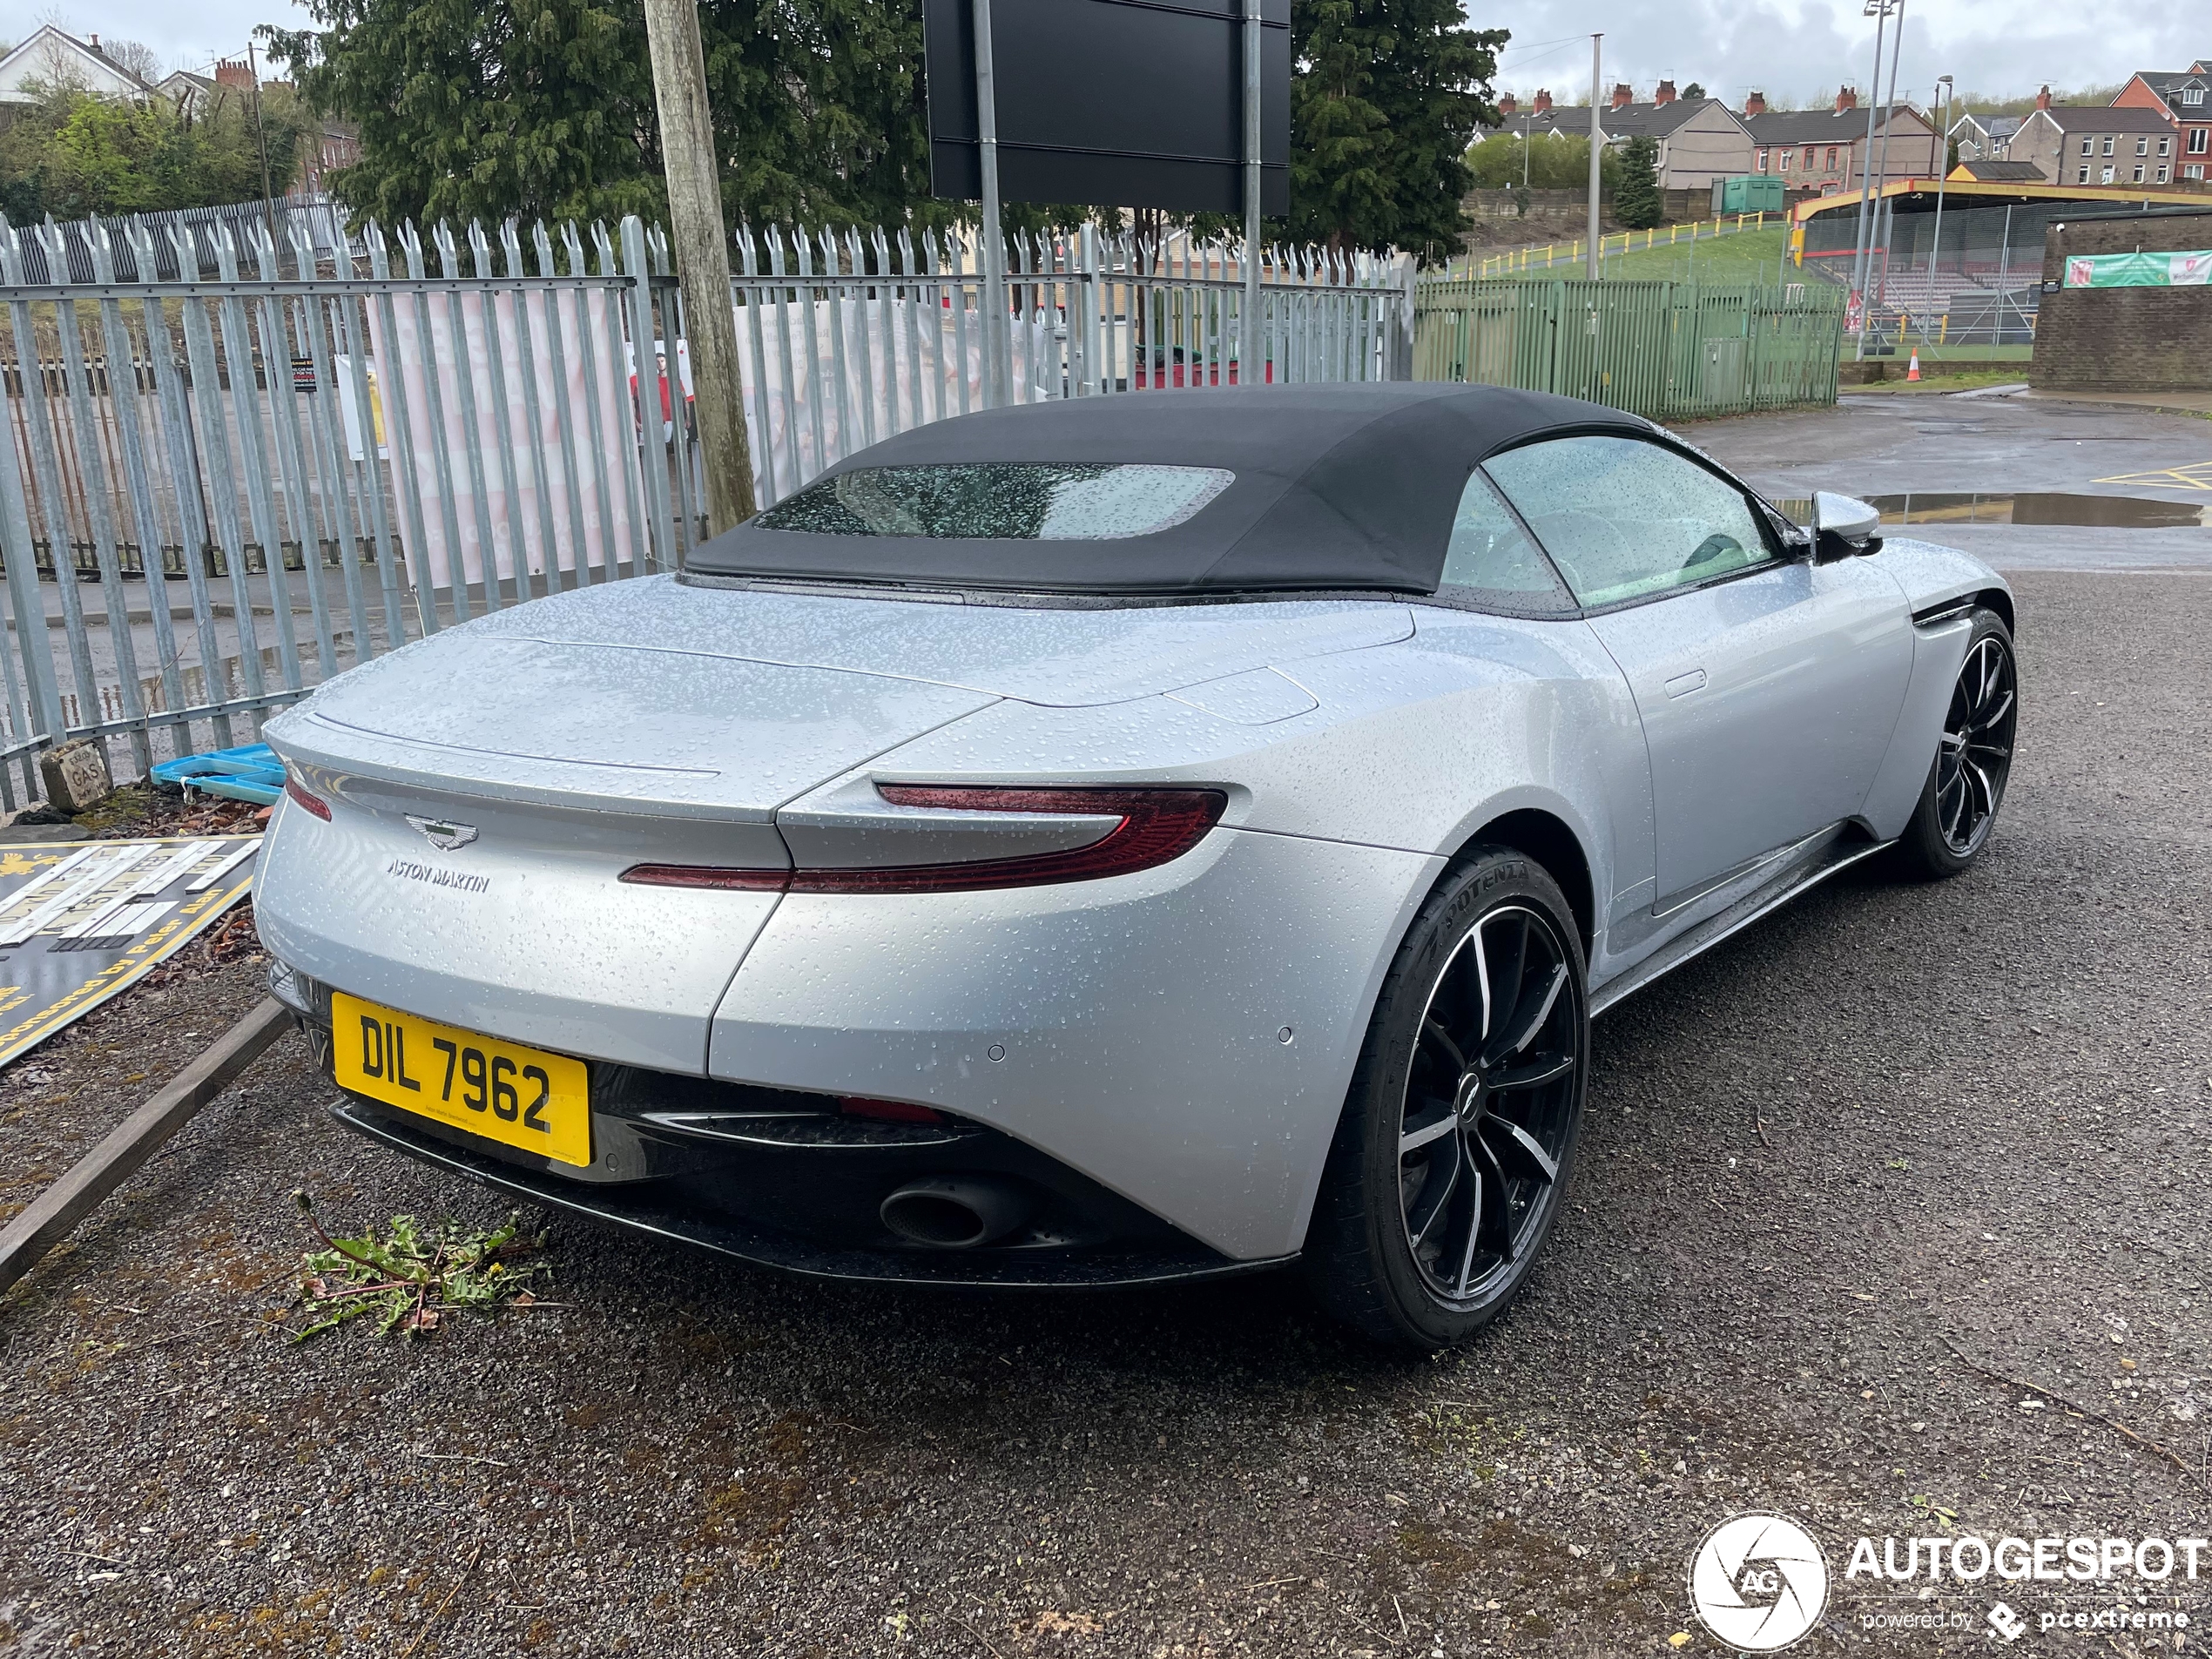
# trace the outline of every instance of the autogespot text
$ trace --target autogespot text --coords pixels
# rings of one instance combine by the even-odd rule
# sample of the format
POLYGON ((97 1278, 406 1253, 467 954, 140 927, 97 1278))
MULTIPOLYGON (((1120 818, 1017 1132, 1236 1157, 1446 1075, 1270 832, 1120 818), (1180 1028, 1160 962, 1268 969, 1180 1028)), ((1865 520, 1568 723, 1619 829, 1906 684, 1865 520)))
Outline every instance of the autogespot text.
POLYGON ((1852 1548, 1844 1579, 1874 1578, 1886 1581, 1974 1583, 1989 1579, 2018 1581, 2103 1581, 2125 1576, 2155 1583, 2179 1576, 2190 1581, 2212 1570, 2212 1541, 2203 1538, 2004 1537, 1993 1541, 1978 1534, 1947 1536, 1871 1539, 1862 1535, 1852 1548))

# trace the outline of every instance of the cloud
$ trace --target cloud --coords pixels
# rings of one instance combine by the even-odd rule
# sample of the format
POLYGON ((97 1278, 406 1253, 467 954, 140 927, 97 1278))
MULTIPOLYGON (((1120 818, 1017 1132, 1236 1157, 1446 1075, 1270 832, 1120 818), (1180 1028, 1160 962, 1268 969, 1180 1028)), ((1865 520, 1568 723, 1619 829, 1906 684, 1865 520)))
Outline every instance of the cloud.
MULTIPOLYGON (((1844 85, 1871 89, 1875 26, 1854 4, 1835 0, 1672 0, 1669 4, 1592 5, 1586 0, 1505 0, 1495 5, 1470 4, 1470 19, 1480 27, 1507 27, 1514 38, 1504 54, 1499 84, 1524 95, 1546 85, 1561 98, 1584 97, 1589 84, 1588 30, 1604 30, 1604 88, 1626 79, 1642 98, 1662 76, 1684 85, 1694 80, 1735 106, 1755 88, 1777 99, 1808 103, 1844 85)), ((2046 7, 2016 0, 1908 0, 1898 80, 1904 95, 1925 103, 1938 75, 1951 73, 1961 91, 2020 96, 2047 82, 2061 91, 2121 82, 2137 68, 2180 67, 2205 49, 2187 22, 2188 7, 2162 8, 2141 17, 2046 7)), ((1883 74, 1887 80, 1890 51, 1885 44, 1883 74)))
MULTIPOLYGON (((1753 88, 1773 98, 1807 103, 1845 84, 1869 90, 1874 30, 1855 0, 1635 0, 1625 4, 1588 0, 1469 0, 1470 18, 1478 27, 1507 27, 1513 33, 1499 84, 1526 95, 1544 85, 1562 99, 1583 97, 1589 87, 1588 30, 1603 29, 1605 86, 1624 78, 1645 98, 1662 76, 1685 85, 1693 79, 1737 107, 1753 88)), ((2018 96, 2047 82, 2062 91, 2121 81, 2135 69, 2181 67, 2212 44, 2188 18, 2202 16, 2188 5, 2083 10, 2011 0, 1909 0, 1899 80, 1907 96, 1925 102, 1937 76, 1951 72, 1962 91, 2018 96)), ((240 54, 256 24, 306 26, 308 15, 293 0, 206 0, 184 7, 169 0, 61 0, 57 21, 71 31, 142 41, 172 66, 203 67, 219 56, 240 54)))

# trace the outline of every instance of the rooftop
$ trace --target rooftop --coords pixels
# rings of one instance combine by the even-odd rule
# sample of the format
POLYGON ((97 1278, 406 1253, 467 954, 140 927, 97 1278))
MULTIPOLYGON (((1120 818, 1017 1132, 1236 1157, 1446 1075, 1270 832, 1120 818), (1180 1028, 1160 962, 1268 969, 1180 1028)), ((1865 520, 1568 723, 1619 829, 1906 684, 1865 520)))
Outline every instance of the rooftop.
POLYGON ((2054 104, 2036 112, 2049 118, 2062 132, 2122 133, 2169 133, 2174 130, 2172 119, 2163 111, 2128 105, 2054 104))
MULTIPOLYGON (((1840 143, 1864 137, 1867 130, 1867 110, 1853 107, 1840 111, 1821 110, 1800 111, 1770 111, 1745 118, 1743 123, 1761 145, 1788 145, 1811 143, 1840 143)), ((1878 133, 1892 114, 1919 118, 1919 112, 1907 103, 1892 105, 1890 112, 1877 112, 1874 130, 1878 133)))
POLYGON ((1963 162, 1948 175, 1951 180, 1990 183, 2041 183, 2048 181, 2043 171, 2033 162, 1998 159, 1980 159, 1963 162))
POLYGON ((82 40, 49 22, 43 24, 11 51, 0 53, 0 67, 25 59, 34 52, 43 53, 57 70, 60 70, 72 53, 98 65, 138 91, 151 91, 152 88, 143 78, 109 55, 100 44, 98 34, 82 40))
POLYGON ((1676 98, 1664 103, 1633 103, 1601 111, 1602 127, 1608 138, 1667 137, 1693 118, 1715 106, 1725 107, 1718 98, 1685 99, 1676 98))

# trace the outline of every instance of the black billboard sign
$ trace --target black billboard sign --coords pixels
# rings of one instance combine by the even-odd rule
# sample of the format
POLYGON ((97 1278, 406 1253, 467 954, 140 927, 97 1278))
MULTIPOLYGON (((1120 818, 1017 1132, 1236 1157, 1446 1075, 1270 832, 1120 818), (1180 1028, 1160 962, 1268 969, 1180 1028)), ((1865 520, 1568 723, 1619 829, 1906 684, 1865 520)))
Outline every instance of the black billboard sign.
MULTIPOLYGON (((1243 0, 988 0, 1001 199, 1232 213, 1244 211, 1244 20, 1243 0)), ((981 199, 974 0, 923 0, 933 194, 944 199, 981 199)), ((1288 213, 1290 0, 1263 0, 1261 24, 1261 211, 1273 217, 1288 213)))

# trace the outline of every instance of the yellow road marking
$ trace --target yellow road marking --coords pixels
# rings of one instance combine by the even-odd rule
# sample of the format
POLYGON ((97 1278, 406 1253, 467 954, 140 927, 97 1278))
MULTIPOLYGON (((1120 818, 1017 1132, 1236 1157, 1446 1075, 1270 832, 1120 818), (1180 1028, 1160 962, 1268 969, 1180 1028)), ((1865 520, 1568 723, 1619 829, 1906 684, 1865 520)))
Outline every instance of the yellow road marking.
POLYGON ((2212 491, 2212 460, 2171 469, 2157 469, 2098 478, 2092 482, 2101 484, 2132 484, 2162 489, 2212 491))

